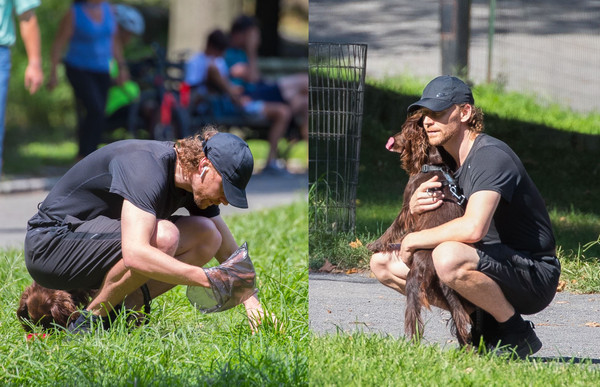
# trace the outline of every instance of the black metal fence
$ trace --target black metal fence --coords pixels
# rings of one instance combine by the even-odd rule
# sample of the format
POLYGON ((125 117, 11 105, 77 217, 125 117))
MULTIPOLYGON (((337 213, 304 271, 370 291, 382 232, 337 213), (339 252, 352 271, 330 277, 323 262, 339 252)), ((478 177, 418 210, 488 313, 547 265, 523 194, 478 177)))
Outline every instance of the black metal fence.
POLYGON ((356 187, 358 183, 359 156, 364 94, 367 44, 317 43, 309 43, 309 225, 310 231, 316 230, 329 232, 354 231, 356 206, 356 187))

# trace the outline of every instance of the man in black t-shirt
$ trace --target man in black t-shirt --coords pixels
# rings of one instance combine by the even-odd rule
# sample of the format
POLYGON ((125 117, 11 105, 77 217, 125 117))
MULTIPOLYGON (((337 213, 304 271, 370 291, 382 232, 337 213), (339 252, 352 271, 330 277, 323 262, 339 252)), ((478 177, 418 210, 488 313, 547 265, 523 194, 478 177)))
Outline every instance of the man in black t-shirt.
MULTIPOLYGON (((25 260, 28 271, 36 282, 50 289, 98 289, 98 293, 72 328, 79 332, 85 318, 104 316, 124 300, 128 307, 143 306, 142 292, 138 290, 145 284, 150 297, 155 297, 177 285, 210 287, 209 280, 201 267, 214 257, 221 263, 239 248, 220 214, 218 204, 248 208, 245 189, 253 171, 253 158, 247 144, 238 137, 209 128, 202 135, 186 138, 175 143, 144 140, 125 140, 110 144, 94 152, 72 167, 53 188, 29 222, 25 243, 25 260), (180 208, 186 208, 191 216, 171 216, 180 208)), ((244 302, 249 318, 260 317, 262 310, 256 295, 244 302)))
MULTIPOLYGON (((443 76, 434 79, 425 88, 421 99, 407 108, 410 114, 421 114, 423 127, 431 145, 442 147, 455 159, 458 168, 455 173, 468 201, 464 216, 435 228, 407 234, 402 241, 400 250, 396 253, 377 253, 371 257, 371 269, 381 282, 403 294, 412 253, 419 249, 433 249, 433 262, 440 280, 485 312, 472 313, 472 317, 478 316, 472 329, 474 344, 478 346, 480 336, 489 347, 501 346, 499 352, 507 348, 522 357, 535 353, 543 346, 534 331, 531 323, 522 319, 521 314, 534 314, 545 308, 554 297, 560 274, 560 264, 555 255, 555 242, 549 217, 543 199, 517 156, 505 143, 483 133, 483 112, 475 107, 471 89, 457 77, 443 76)), ((443 204, 441 191, 430 192, 442 185, 435 177, 420 186, 411 197, 410 206, 411 213, 418 214, 438 208, 443 204)))

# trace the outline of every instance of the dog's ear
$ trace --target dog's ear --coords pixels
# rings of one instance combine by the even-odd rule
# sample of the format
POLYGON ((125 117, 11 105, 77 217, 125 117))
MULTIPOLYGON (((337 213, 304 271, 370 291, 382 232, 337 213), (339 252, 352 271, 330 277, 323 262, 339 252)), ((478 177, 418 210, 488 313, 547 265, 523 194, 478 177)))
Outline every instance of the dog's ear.
POLYGON ((17 317, 26 332, 31 332, 32 330, 31 323, 31 319, 29 314, 27 302, 31 291, 31 285, 26 288, 22 294, 17 311, 17 317))
POLYGON ((74 303, 79 307, 86 307, 95 293, 95 291, 87 289, 74 289, 68 291, 74 303))
POLYGON ((57 290, 53 295, 52 305, 50 309, 50 314, 53 321, 50 321, 50 325, 55 324, 66 328, 73 315, 77 312, 77 306, 70 294, 68 292, 57 290))

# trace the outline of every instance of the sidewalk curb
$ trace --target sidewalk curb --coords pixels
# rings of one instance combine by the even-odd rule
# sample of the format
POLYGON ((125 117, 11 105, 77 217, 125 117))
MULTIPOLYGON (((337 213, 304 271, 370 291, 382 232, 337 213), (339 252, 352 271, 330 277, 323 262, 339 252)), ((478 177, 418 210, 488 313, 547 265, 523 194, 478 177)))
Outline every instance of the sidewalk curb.
POLYGON ((56 176, 52 177, 28 178, 23 178, 11 180, 0 182, 0 194, 9 194, 21 192, 26 192, 42 190, 50 190, 62 176, 56 176))

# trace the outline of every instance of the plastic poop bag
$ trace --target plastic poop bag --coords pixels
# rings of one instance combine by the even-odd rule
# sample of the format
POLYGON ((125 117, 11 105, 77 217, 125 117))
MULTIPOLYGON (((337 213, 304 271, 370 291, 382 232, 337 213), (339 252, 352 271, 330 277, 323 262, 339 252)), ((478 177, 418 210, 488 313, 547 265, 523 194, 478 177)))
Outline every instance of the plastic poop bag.
POLYGON ((191 304, 204 313, 211 313, 224 311, 242 303, 253 295, 258 291, 255 287, 255 271, 251 260, 249 256, 247 243, 245 243, 237 250, 224 262, 220 265, 206 269, 203 269, 209 280, 210 284, 210 288, 194 286, 188 286, 187 291, 187 296, 191 304))

